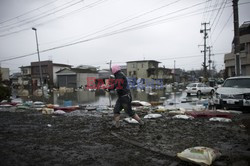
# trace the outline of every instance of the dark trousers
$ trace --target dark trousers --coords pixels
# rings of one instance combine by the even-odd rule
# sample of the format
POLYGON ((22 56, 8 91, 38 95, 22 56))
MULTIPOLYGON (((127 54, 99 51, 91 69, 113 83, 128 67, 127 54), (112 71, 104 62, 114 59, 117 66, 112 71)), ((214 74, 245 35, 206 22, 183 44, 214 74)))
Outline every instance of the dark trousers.
POLYGON ((126 94, 128 95, 119 96, 116 102, 114 109, 114 114, 120 114, 120 112, 123 108, 125 112, 131 117, 133 117, 135 114, 135 112, 133 111, 131 106, 132 98, 130 94, 126 94))

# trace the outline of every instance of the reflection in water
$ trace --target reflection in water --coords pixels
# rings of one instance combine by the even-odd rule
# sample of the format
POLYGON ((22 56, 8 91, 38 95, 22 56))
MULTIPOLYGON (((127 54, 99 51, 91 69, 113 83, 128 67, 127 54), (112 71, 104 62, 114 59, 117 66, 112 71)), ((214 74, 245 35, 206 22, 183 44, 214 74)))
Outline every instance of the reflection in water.
MULTIPOLYGON (((76 91, 78 92, 60 94, 55 92, 51 98, 53 98, 52 103, 56 104, 63 105, 64 101, 69 100, 71 100, 73 105, 80 104, 100 105, 110 105, 110 100, 112 105, 114 105, 116 101, 117 97, 116 92, 111 92, 109 93, 102 90, 99 90, 94 92, 84 91, 76 91)), ((149 92, 143 91, 131 90, 131 92, 133 100, 148 101, 146 102, 159 101, 161 96, 162 97, 166 97, 166 99, 173 99, 174 95, 174 92, 168 93, 167 94, 165 90, 155 90, 153 95, 152 96, 149 92)), ((176 92, 176 97, 179 98, 183 96, 183 93, 179 92, 180 93, 176 92)))
MULTIPOLYGON (((46 103, 58 104, 63 107, 65 101, 71 101, 72 105, 84 104, 89 105, 111 105, 109 104, 114 105, 116 101, 117 97, 116 92, 112 91, 109 93, 105 91, 101 90, 96 91, 94 92, 86 91, 82 90, 84 91, 80 91, 69 93, 62 93, 56 92, 52 93, 50 97, 46 99, 46 103)), ((137 100, 151 102, 155 102, 160 101, 160 97, 165 97, 165 104, 168 105, 166 101, 173 101, 173 103, 180 103, 177 107, 191 107, 191 103, 181 103, 183 100, 188 101, 200 100, 195 96, 191 97, 187 97, 186 93, 181 91, 179 91, 175 92, 163 89, 146 91, 139 91, 135 90, 131 90, 131 92, 133 100, 137 100)), ((41 101, 42 97, 34 97, 25 100, 41 101)))

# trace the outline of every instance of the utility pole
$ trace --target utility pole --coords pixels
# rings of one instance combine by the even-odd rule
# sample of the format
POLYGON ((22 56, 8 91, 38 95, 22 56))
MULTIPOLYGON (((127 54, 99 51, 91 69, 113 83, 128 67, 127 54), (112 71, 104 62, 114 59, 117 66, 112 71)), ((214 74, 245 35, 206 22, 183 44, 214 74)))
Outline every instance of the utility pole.
POLYGON ((175 67, 176 61, 174 59, 174 64, 173 77, 173 83, 176 82, 175 75, 175 67))
POLYGON ((112 61, 111 59, 109 64, 110 66, 110 70, 112 73, 111 64, 112 66, 112 61))
POLYGON ((208 46, 207 48, 209 52, 209 61, 208 59, 209 66, 209 70, 208 71, 210 77, 211 75, 211 62, 212 64, 211 55, 212 57, 211 50, 212 46, 208 46))
POLYGON ((204 29, 200 30, 200 33, 204 33, 204 44, 202 45, 204 48, 204 50, 200 52, 204 52, 204 56, 203 69, 203 73, 205 74, 203 74, 206 82, 207 80, 207 72, 206 57, 206 52, 207 48, 206 44, 206 40, 208 37, 207 31, 211 30, 206 28, 208 27, 206 26, 210 23, 205 23, 207 22, 203 23, 200 25, 204 25, 204 29))
MULTIPOLYGON (((112 61, 111 59, 109 63, 106 64, 109 64, 110 71, 112 74, 112 67, 111 69, 112 61)), ((109 106, 111 107, 112 106, 111 103, 111 96, 109 92, 109 106)), ((110 82, 109 83, 110 85, 110 82)))
POLYGON ((231 1, 233 2, 233 7, 234 23, 234 44, 235 48, 234 46, 235 62, 235 72, 236 76, 242 75, 241 74, 241 70, 240 72, 241 69, 240 62, 240 45, 239 28, 239 23, 238 6, 238 1, 240 0, 235 0, 231 1))
POLYGON ((214 74, 216 71, 216 69, 214 61, 212 61, 212 70, 211 77, 214 78, 214 74))
POLYGON ((33 27, 32 30, 36 31, 35 32, 36 39, 37 49, 38 58, 39 64, 40 77, 41 91, 42 89, 43 103, 44 101, 44 96, 43 81, 42 71, 40 59, 39 46, 38 42, 37 29, 33 27))

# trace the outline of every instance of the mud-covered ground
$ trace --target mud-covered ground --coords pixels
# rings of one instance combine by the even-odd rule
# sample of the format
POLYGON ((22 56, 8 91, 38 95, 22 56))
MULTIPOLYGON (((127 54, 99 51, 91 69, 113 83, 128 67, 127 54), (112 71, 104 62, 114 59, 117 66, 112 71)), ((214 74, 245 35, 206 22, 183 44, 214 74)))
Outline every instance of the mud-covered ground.
MULTIPOLYGON (((147 120, 145 127, 141 128, 137 125, 128 124, 123 122, 120 130, 111 128, 112 114, 107 114, 82 111, 65 115, 43 115, 38 111, 23 110, 15 111, 12 109, 6 110, 0 110, 0 161, 1 165, 96 165, 175 165, 179 166, 192 164, 179 160, 175 154, 184 150, 184 149, 196 146, 205 146, 219 150, 223 155, 212 164, 215 165, 233 165, 246 166, 250 164, 250 155, 249 126, 250 114, 235 115, 232 119, 233 123, 209 122, 207 118, 202 118, 191 120, 181 120, 173 119, 165 113, 162 118, 153 120, 147 120)), ((142 116, 146 113, 138 113, 142 116)))

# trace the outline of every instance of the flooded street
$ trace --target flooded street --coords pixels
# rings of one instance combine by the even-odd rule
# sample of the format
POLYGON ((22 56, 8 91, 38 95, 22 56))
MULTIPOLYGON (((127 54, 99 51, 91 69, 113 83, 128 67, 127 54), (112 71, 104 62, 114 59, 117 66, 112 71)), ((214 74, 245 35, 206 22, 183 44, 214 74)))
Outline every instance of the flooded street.
MULTIPOLYGON (((45 99, 46 103, 49 104, 57 104, 61 106, 63 106, 65 101, 71 101, 73 106, 74 105, 80 105, 82 104, 98 106, 105 106, 114 105, 117 99, 117 96, 115 91, 108 92, 101 90, 95 91, 82 90, 78 91, 69 93, 63 93, 57 92, 51 93, 49 97, 45 99)), ((132 91, 131 89, 132 99, 135 100, 150 102, 157 102, 161 101, 164 102, 163 105, 168 106, 173 105, 177 107, 188 108, 192 108, 191 101, 195 101, 210 97, 212 96, 200 96, 198 99, 196 95, 195 95, 188 97, 185 91, 185 90, 180 89, 180 91, 175 92, 171 90, 162 89, 150 91, 139 90, 133 89, 132 91), (185 102, 188 101, 188 103, 185 102)), ((34 101, 42 101, 42 98, 33 96, 31 99, 34 101)), ((22 98, 25 100, 23 101, 31 100, 27 98, 22 98)))

